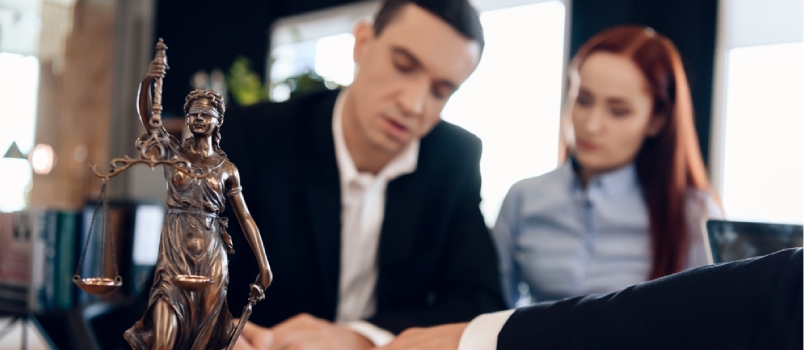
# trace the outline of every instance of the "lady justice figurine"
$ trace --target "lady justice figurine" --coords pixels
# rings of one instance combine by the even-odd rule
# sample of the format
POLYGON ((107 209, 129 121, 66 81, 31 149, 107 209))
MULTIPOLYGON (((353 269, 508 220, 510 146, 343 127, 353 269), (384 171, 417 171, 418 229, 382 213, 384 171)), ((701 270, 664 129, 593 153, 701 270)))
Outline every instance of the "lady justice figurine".
POLYGON ((271 284, 272 276, 258 228, 248 210, 242 194, 237 168, 229 161, 219 145, 220 135, 219 130, 224 121, 225 105, 222 97, 213 90, 194 90, 187 96, 184 106, 186 121, 192 135, 181 142, 167 133, 161 123, 161 84, 168 68, 165 53, 166 47, 160 38, 155 59, 151 62, 139 90, 138 113, 148 133, 138 139, 137 145, 142 155, 151 154, 151 160, 163 164, 167 187, 166 201, 169 209, 163 223, 159 254, 147 309, 143 317, 124 333, 125 338, 134 349, 215 349, 232 348, 250 312, 250 307, 263 298, 263 290, 271 284), (255 284, 251 285, 249 304, 238 327, 234 327, 227 303, 228 267, 227 253, 233 254, 231 239, 226 231, 227 218, 217 216, 224 210, 227 198, 256 257, 260 273, 255 284), (156 90, 153 97, 151 91, 152 83, 156 90))

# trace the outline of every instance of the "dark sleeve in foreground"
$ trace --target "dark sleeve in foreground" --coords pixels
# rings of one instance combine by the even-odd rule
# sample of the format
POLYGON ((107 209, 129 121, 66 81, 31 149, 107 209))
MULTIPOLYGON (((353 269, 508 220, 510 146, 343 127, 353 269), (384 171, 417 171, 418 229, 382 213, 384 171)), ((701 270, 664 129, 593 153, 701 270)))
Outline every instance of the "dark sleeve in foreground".
POLYGON ((464 176, 456 181, 461 181, 461 191, 458 198, 458 205, 448 221, 447 235, 440 261, 433 279, 433 299, 427 306, 382 312, 372 317, 368 321, 397 335, 409 327, 425 327, 443 324, 469 321, 478 315, 504 309, 504 304, 499 279, 496 252, 488 229, 479 207, 481 179, 479 167, 482 145, 479 139, 473 138, 473 142, 466 144, 463 150, 471 160, 466 163, 467 168, 461 172, 464 176))
POLYGON ((630 287, 618 292, 602 296, 578 297, 555 302, 541 303, 517 310, 509 319, 498 336, 498 349, 598 349, 602 348, 625 349, 802 349, 802 249, 788 249, 764 257, 699 268, 630 287))

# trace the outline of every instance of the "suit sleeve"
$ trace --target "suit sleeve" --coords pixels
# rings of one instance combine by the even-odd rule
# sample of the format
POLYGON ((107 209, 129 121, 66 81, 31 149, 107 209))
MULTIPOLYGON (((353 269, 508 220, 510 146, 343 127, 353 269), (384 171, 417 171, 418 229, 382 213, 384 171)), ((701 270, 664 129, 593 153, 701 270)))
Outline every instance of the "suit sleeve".
POLYGON ((802 349, 802 249, 789 249, 760 258, 749 259, 726 264, 706 266, 637 285, 603 296, 587 296, 537 304, 517 310, 508 320, 498 335, 497 349, 594 349, 601 348, 624 349, 802 349))
POLYGON ((479 164, 482 147, 480 140, 475 138, 473 143, 465 152, 471 155, 466 170, 459 172, 464 175, 461 179, 460 193, 457 199, 457 206, 449 222, 444 256, 436 274, 432 302, 426 307, 416 309, 378 314, 367 320, 381 328, 397 334, 410 327, 421 327, 460 322, 468 322, 479 314, 501 310, 504 306, 501 290, 495 249, 484 219, 479 209, 481 180, 479 164))

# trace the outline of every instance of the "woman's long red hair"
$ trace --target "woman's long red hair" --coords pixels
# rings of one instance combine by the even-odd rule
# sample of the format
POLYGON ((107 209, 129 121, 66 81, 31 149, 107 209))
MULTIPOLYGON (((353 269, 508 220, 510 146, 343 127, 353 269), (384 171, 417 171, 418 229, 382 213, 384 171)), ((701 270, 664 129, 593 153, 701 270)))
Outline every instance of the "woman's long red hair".
MULTIPOLYGON (((567 105, 570 112, 577 94, 579 69, 588 56, 596 52, 606 52, 620 54, 632 60, 641 70, 648 83, 654 102, 653 111, 655 115, 666 118, 663 128, 656 136, 645 140, 635 159, 638 177, 648 209, 650 224, 652 264, 649 280, 681 271, 686 261, 689 243, 685 206, 688 189, 697 189, 712 193, 698 143, 698 139, 694 124, 693 108, 687 79, 680 55, 670 40, 647 27, 635 26, 619 26, 604 31, 593 37, 582 46, 570 64, 570 73, 573 77, 567 105)), ((561 158, 566 159, 567 149, 563 146, 561 158)))

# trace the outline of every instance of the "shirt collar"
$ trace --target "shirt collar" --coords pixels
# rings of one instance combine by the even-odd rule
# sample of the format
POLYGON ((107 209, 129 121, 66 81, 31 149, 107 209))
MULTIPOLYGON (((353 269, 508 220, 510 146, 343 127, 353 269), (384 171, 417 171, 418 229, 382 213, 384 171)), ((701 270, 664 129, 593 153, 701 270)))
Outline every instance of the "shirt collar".
MULTIPOLYGON (((634 186, 638 186, 638 181, 635 164, 630 163, 629 164, 600 175, 592 179, 588 187, 594 186, 599 187, 609 195, 616 195, 620 194, 634 186)), ((579 176, 577 174, 577 162, 573 157, 561 166, 560 171, 568 178, 573 179, 572 183, 573 189, 582 190, 579 176)))
POLYGON ((388 163, 376 176, 366 173, 359 173, 355 165, 345 142, 342 125, 344 104, 348 93, 348 89, 343 89, 337 97, 333 111, 332 125, 333 135, 336 157, 340 175, 340 181, 342 187, 356 180, 360 177, 366 177, 390 181, 400 176, 414 172, 417 166, 420 140, 415 140, 410 144, 399 154, 388 163))

